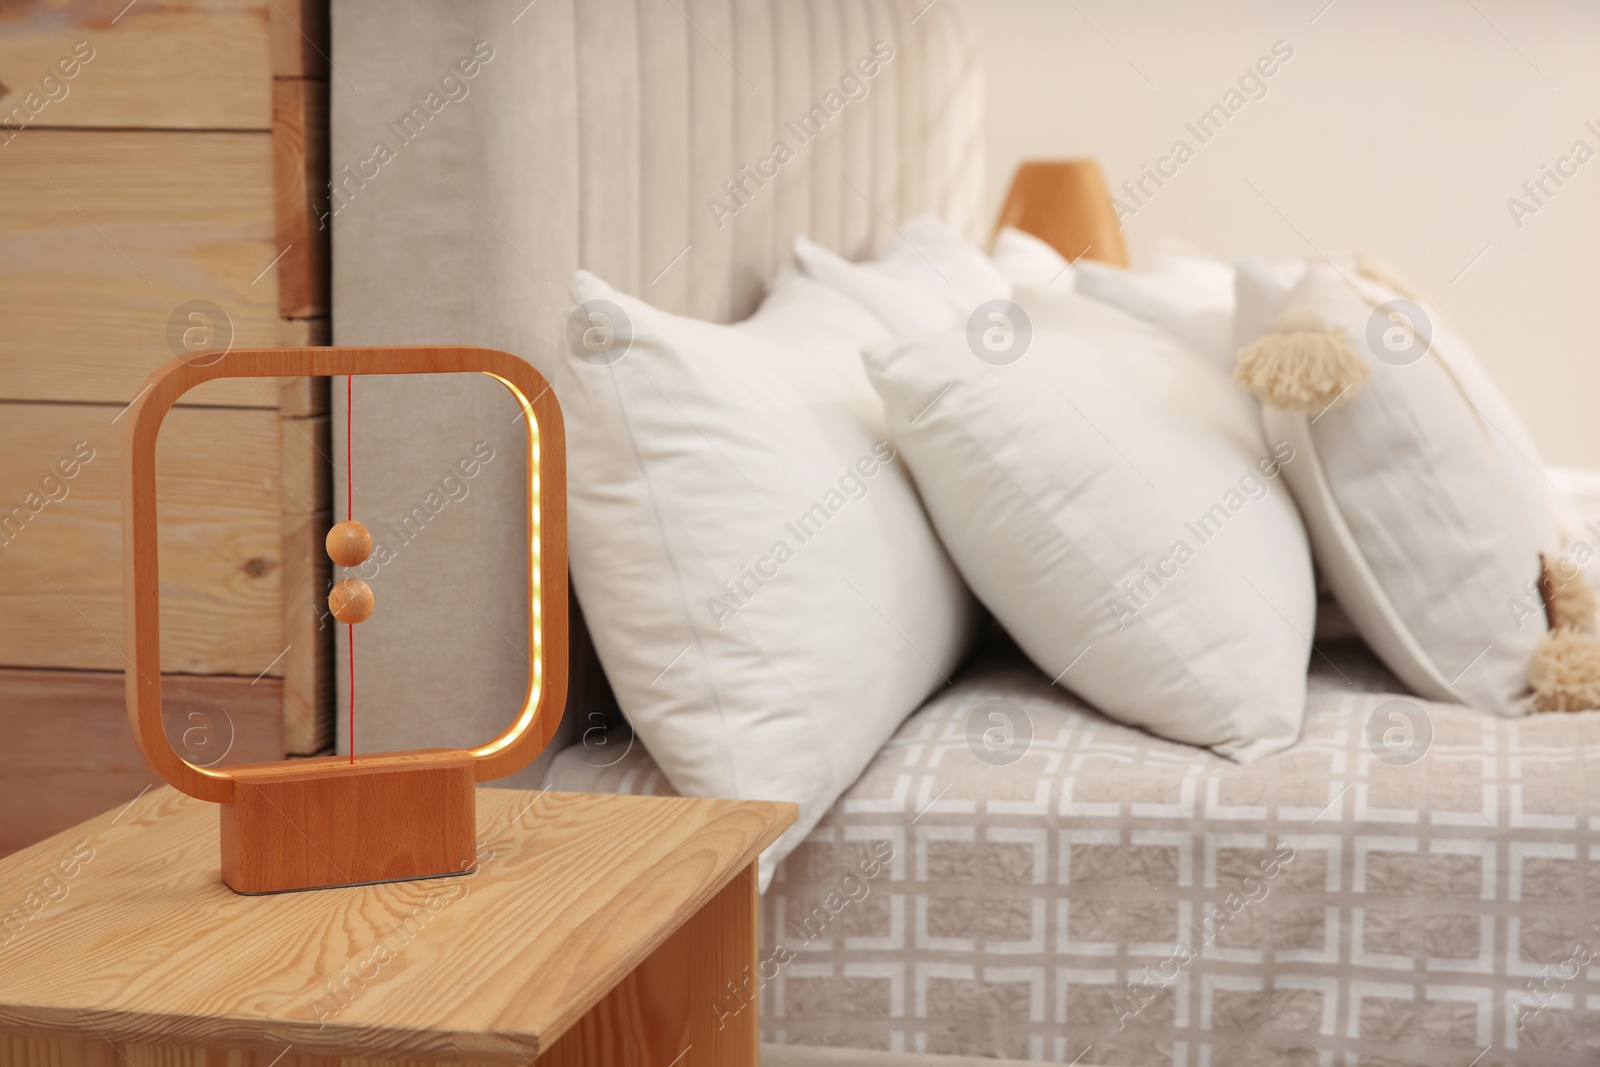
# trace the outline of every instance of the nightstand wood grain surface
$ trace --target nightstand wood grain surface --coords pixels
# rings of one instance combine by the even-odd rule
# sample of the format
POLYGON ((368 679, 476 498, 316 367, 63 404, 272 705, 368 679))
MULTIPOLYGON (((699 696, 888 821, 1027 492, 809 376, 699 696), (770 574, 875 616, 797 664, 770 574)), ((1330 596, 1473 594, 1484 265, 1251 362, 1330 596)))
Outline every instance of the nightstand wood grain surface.
POLYGON ((477 870, 458 877, 263 896, 237 896, 220 881, 216 808, 165 787, 0 861, 0 1063, 307 1065, 336 1062, 628 1064, 731 1065, 756 1063, 756 1011, 721 1018, 712 1006, 757 958, 755 858, 796 818, 793 804, 479 789, 477 870))

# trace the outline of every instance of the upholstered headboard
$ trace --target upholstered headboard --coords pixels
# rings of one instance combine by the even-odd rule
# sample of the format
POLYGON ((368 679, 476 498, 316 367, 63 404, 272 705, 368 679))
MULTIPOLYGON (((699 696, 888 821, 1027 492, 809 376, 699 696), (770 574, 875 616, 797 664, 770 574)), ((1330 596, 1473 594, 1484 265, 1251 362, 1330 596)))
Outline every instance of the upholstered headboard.
MULTIPOLYGON (((333 0, 331 187, 326 209, 334 246, 334 336, 337 344, 448 342, 492 346, 520 354, 547 374, 560 358, 571 275, 580 266, 668 311, 724 322, 749 315, 801 232, 853 258, 865 255, 904 218, 930 211, 977 239, 982 195, 982 76, 950 5, 920 0, 474 0, 452 3, 333 0)), ((505 724, 526 682, 525 568, 515 545, 523 493, 514 407, 496 383, 364 378, 355 385, 353 470, 357 514, 392 551, 372 580, 379 608, 356 635, 358 750, 481 743, 505 724), (495 452, 474 478, 442 482, 480 442, 495 452)), ((335 440, 343 441, 344 383, 334 385, 335 440)), ((340 664, 340 737, 345 740, 348 680, 340 664)), ((345 514, 341 456, 335 515, 345 514)))

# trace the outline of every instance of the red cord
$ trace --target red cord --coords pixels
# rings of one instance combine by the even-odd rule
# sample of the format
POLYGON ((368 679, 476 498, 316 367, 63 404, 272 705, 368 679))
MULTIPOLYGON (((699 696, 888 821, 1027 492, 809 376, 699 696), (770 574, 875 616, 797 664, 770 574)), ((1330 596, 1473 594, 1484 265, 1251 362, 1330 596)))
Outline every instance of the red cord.
POLYGON ((353 474, 351 462, 352 452, 353 388, 353 376, 347 376, 347 423, 346 460, 347 486, 347 520, 353 520, 353 474))
MULTIPOLYGON (((346 429, 347 519, 353 520, 353 470, 352 465, 353 375, 347 377, 347 408, 346 429)), ((350 763, 354 765, 355 745, 355 686, 354 625, 350 623, 347 627, 348 637, 349 709, 349 749, 350 763)))
POLYGON ((348 625, 347 630, 349 637, 350 691, 350 724, 349 728, 350 746, 350 764, 354 765, 355 742, 354 719, 354 703, 355 693, 354 670, 354 625, 348 625))

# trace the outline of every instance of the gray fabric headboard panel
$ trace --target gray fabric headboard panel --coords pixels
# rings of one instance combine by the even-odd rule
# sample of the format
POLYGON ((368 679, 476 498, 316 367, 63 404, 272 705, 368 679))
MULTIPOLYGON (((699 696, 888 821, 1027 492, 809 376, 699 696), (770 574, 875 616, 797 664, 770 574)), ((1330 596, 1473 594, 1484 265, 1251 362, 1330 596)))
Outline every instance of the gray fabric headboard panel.
MULTIPOLYGON (((332 0, 332 177, 326 220, 334 231, 334 341, 339 344, 463 343, 509 349, 557 381, 571 274, 580 266, 668 311, 719 321, 736 321, 755 309, 767 281, 791 262, 791 239, 800 232, 855 259, 865 255, 904 218, 930 211, 977 239, 982 198, 982 76, 950 5, 909 0, 462 0, 452 2, 332 0), (869 80, 855 68, 875 48, 894 51, 869 80)), ((509 722, 526 681, 525 567, 516 548, 525 479, 515 407, 497 383, 454 378, 357 379, 353 437, 356 514, 391 551, 371 579, 379 607, 356 634, 358 751, 482 743, 509 722), (441 483, 480 442, 495 451, 473 478, 441 483)), ((340 751, 345 751, 348 682, 339 648, 340 751)), ((343 437, 343 383, 335 383, 335 441, 343 437)), ((335 514, 345 513, 341 455, 335 514)))

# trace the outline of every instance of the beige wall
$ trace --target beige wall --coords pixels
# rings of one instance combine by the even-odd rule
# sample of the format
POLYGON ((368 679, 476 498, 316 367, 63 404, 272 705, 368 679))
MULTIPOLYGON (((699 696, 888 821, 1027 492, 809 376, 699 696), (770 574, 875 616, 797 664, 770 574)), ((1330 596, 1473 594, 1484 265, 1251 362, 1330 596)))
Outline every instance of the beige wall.
POLYGON ((1124 224, 1135 259, 1157 234, 1173 234, 1229 260, 1254 251, 1271 259, 1345 250, 1371 250, 1397 265, 1468 338, 1530 425, 1550 464, 1600 466, 1600 367, 1596 340, 1600 306, 1600 154, 1516 225, 1506 201, 1581 140, 1600 153, 1600 3, 1479 0, 1386 4, 1363 0, 1320 0, 1212 3, 1033 0, 952 0, 983 50, 987 74, 989 195, 996 210, 1017 161, 1029 157, 1096 156, 1115 187, 1186 139, 1196 154, 1124 224), (1280 39, 1294 54, 1266 83, 1267 95, 1247 103, 1203 146, 1186 128, 1280 39))

